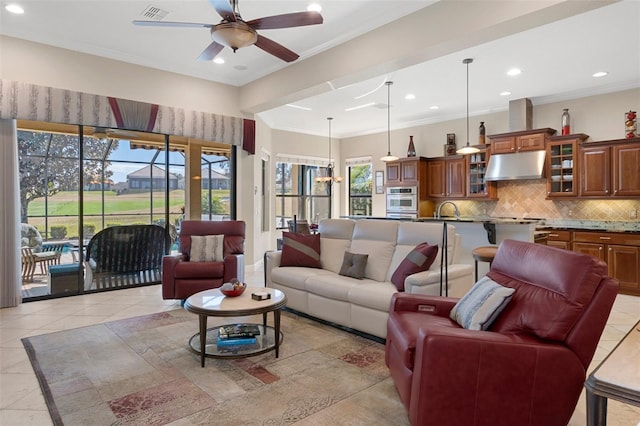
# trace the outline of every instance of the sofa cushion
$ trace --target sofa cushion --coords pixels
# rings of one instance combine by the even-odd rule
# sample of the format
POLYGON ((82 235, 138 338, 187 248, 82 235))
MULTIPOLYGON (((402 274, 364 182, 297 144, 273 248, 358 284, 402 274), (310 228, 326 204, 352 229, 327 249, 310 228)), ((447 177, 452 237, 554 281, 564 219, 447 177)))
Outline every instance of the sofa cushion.
POLYGON ((501 285, 517 289, 512 300, 492 326, 490 330, 503 333, 531 333, 542 339, 564 341, 584 311, 601 281, 607 274, 607 267, 605 263, 593 257, 579 253, 542 245, 506 239, 501 243, 495 257, 490 272, 486 275, 501 285), (555 270, 554 274, 544 273, 555 270))
POLYGON ((392 257, 395 249, 397 236, 398 222, 396 221, 368 219, 356 221, 349 251, 355 253, 368 254, 369 256, 365 272, 365 277, 378 281, 386 281, 392 257))
POLYGON ((338 274, 342 265, 344 252, 348 250, 351 243, 351 239, 355 222, 354 220, 336 219, 323 219, 319 225, 319 232, 321 236, 321 260, 322 268, 338 274))
POLYGON ((290 232, 283 232, 283 245, 280 266, 296 266, 316 268, 321 268, 320 255, 320 234, 302 234, 290 232))
POLYGON ((201 236, 191 235, 191 254, 190 261, 195 262, 218 262, 224 260, 223 255, 224 235, 211 235, 201 236))
POLYGON ((346 251, 344 254, 343 262, 340 270, 339 275, 348 276, 353 278, 360 279, 364 278, 364 273, 367 262, 368 256, 367 254, 361 254, 353 253, 346 251))
POLYGON ((308 277, 305 284, 307 291, 316 295, 330 299, 348 302, 349 290, 355 286, 365 286, 372 283, 372 281, 367 279, 360 280, 331 273, 327 275, 317 275, 308 277))
MULTIPOLYGON (((420 243, 426 241, 433 245, 438 245, 439 250, 431 268, 439 268, 441 260, 440 259, 443 253, 441 248, 442 244, 444 227, 442 223, 436 222, 400 222, 398 228, 397 251, 401 251, 401 247, 407 247, 407 252, 420 243)), ((456 228, 448 223, 446 228, 447 234, 447 259, 449 264, 453 264, 455 259, 455 236, 456 228)), ((398 264, 407 255, 404 253, 401 258, 397 260, 398 264)))
POLYGON ((351 304, 365 307, 384 312, 388 312, 390 307, 390 301, 393 294, 397 292, 397 290, 394 285, 388 282, 379 282, 368 280, 370 281, 363 281, 363 285, 358 285, 350 287, 348 291, 348 299, 351 304))
POLYGON ((207 279, 220 278, 224 277, 224 262, 203 262, 181 261, 176 264, 174 270, 174 278, 179 279, 207 279))
POLYGON ((485 276, 475 283, 472 287, 456 304, 450 312, 450 318, 458 323, 464 328, 471 330, 487 330, 510 301, 515 289, 502 286, 485 276))
POLYGON ((404 283, 406 278, 410 275, 419 272, 428 270, 436 258, 438 251, 438 245, 430 245, 426 242, 424 242, 419 244, 410 252, 407 255, 396 269, 391 277, 391 281, 399 291, 404 291, 404 283))
POLYGON ((331 275, 333 274, 331 272, 321 269, 301 267, 276 267, 271 270, 271 278, 272 282, 303 291, 306 291, 306 280, 311 277, 331 275))

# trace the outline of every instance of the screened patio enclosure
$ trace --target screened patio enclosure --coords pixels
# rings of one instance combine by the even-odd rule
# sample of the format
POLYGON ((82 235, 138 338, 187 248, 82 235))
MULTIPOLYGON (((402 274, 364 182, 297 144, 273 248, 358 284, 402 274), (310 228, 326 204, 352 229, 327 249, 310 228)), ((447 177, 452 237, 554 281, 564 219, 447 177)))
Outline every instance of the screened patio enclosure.
POLYGON ((198 209, 204 220, 229 220, 234 214, 234 164, 235 147, 206 141, 194 141, 183 137, 131 131, 24 121, 18 120, 21 223, 33 236, 23 235, 23 297, 25 301, 117 288, 124 286, 153 284, 160 281, 160 270, 139 277, 116 280, 104 287, 88 281, 91 264, 85 260, 87 246, 95 235, 109 227, 154 224, 163 228, 172 242, 163 250, 167 252, 177 248, 174 243, 186 211, 198 209), (196 185, 201 195, 197 200, 189 199, 188 195, 191 185, 196 185), (39 261, 47 256, 52 259, 39 261), (200 148, 195 150, 191 144, 200 148))

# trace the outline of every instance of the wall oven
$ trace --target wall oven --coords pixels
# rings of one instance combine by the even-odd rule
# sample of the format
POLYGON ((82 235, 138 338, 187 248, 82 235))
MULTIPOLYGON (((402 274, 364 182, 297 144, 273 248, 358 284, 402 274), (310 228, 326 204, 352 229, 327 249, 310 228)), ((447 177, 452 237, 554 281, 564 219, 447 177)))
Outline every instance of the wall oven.
POLYGON ((388 187, 386 193, 386 206, 387 214, 393 213, 414 212, 418 212, 418 192, 417 187, 388 187))

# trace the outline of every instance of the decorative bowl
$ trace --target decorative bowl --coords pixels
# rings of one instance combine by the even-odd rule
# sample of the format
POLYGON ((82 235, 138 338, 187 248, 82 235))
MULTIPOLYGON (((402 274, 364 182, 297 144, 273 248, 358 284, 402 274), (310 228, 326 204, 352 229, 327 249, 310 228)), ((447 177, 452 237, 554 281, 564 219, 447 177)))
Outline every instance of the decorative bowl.
POLYGON ((245 291, 246 287, 246 283, 238 283, 234 284, 230 283, 226 283, 219 288, 222 294, 228 297, 236 297, 241 295, 245 291))

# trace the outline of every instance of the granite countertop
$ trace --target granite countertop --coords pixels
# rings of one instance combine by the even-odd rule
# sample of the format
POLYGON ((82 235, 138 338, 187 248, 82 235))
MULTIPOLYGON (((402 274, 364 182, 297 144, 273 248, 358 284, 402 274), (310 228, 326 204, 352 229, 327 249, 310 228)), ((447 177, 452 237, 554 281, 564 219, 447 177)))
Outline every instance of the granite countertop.
POLYGON ((636 232, 640 233, 640 221, 608 221, 588 220, 566 219, 545 219, 537 228, 541 230, 547 229, 564 230, 594 230, 612 232, 636 232))
POLYGON ((558 219, 503 217, 477 216, 462 216, 458 218, 451 216, 447 216, 439 218, 427 217, 421 217, 417 219, 397 218, 392 218, 376 216, 341 216, 341 218, 360 219, 377 219, 415 221, 425 222, 432 221, 461 222, 503 224, 536 224, 536 231, 553 230, 597 230, 611 232, 635 232, 640 233, 640 221, 609 221, 595 220, 573 219, 558 219))

